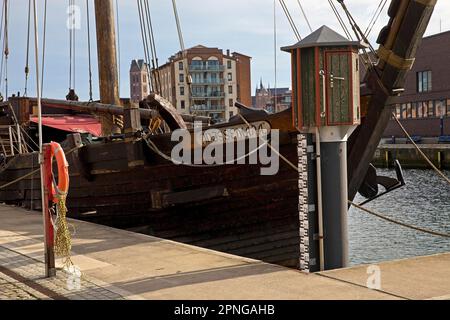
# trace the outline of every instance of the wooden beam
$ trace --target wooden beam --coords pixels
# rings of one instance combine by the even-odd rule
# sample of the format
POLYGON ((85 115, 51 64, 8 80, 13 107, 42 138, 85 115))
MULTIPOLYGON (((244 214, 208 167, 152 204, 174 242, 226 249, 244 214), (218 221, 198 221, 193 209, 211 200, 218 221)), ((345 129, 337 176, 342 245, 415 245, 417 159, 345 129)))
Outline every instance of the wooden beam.
MULTIPOLYGON (((112 0, 95 0, 95 11, 97 42, 98 64, 99 75, 100 95, 100 101, 105 104, 120 105, 118 72, 117 67, 116 44, 114 9, 112 0)), ((120 128, 114 122, 114 116, 105 114, 101 116, 102 130, 102 134, 106 136, 112 133, 120 133, 120 128)))
MULTIPOLYGON (((349 141, 348 168, 349 187, 348 191, 350 201, 354 198, 365 177, 380 140, 391 116, 389 101, 393 89, 403 87, 407 70, 403 70, 384 61, 376 68, 368 74, 367 82, 373 94, 369 103, 368 113, 363 122, 353 134, 349 141)), ((418 1, 412 1, 402 0, 395 16, 391 18, 389 34, 386 41, 382 44, 395 55, 404 59, 410 59, 415 57, 416 51, 421 41, 434 9, 435 3, 424 4, 418 1)))

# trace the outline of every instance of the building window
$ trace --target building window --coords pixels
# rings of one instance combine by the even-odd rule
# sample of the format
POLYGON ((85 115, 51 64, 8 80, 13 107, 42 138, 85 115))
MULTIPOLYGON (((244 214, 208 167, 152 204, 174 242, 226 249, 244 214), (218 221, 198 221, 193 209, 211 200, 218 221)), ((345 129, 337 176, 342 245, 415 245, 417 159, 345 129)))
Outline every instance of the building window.
POLYGON ((142 78, 143 83, 146 83, 146 75, 143 75, 142 78))
POLYGON ((234 114, 231 110, 230 113, 230 118, 234 116, 234 114))
POLYGON ((407 111, 406 104, 402 104, 401 107, 401 117, 402 119, 406 119, 407 117, 407 111))
POLYGON ((227 62, 227 67, 228 69, 232 69, 232 62, 233 61, 229 60, 227 62))
POLYGON ((232 81, 233 80, 232 73, 228 73, 228 81, 232 81))
POLYGON ((148 91, 147 90, 147 85, 145 85, 144 84, 143 89, 145 95, 148 91))
POLYGON ((428 92, 432 90, 432 72, 430 71, 423 71, 417 73, 417 92, 421 93, 422 92, 428 92))
POLYGON ((422 108, 422 113, 423 111, 422 116, 423 118, 427 118, 428 116, 428 103, 426 102, 421 102, 422 108))
POLYGON ((448 99, 447 102, 447 116, 450 117, 450 99, 448 99))
POLYGON ((233 86, 228 86, 228 92, 229 94, 233 94, 233 86))
POLYGON ((185 109, 185 101, 183 100, 181 100, 181 109, 185 109))
POLYGON ((412 116, 411 109, 411 105, 409 102, 407 105, 407 118, 411 118, 412 116))
POLYGON ((418 103, 417 104, 417 116, 418 118, 422 118, 423 116, 423 110, 422 103, 420 102, 418 103))
POLYGON ((179 70, 182 71, 184 70, 184 67, 183 62, 179 62, 179 70))
POLYGON ((401 107, 398 103, 395 107, 395 112, 397 120, 398 119, 400 119, 401 113, 401 107))
POLYGON ((434 103, 433 101, 428 101, 428 115, 429 117, 433 117, 435 116, 434 103))
POLYGON ((183 96, 185 95, 185 88, 184 87, 180 87, 180 95, 183 96))
POLYGON ((234 103, 234 100, 233 99, 229 99, 229 107, 233 107, 234 103))
POLYGON ((444 117, 446 114, 446 101, 444 100, 438 100, 435 102, 436 112, 436 116, 440 118, 440 117, 444 117))
POLYGON ((416 104, 415 102, 411 104, 412 119, 413 118, 417 118, 417 102, 416 104))
POLYGON ((184 83, 184 75, 185 74, 181 73, 179 75, 179 81, 180 83, 184 83))

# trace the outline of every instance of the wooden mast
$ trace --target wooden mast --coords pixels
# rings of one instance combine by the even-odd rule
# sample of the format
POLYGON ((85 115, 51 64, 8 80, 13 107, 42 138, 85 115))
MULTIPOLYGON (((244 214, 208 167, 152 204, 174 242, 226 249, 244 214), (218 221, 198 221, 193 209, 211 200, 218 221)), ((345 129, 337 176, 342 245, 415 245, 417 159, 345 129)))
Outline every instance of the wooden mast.
MULTIPOLYGON (((116 39, 113 0, 95 0, 95 15, 96 23, 97 45, 99 79, 100 93, 100 103, 107 104, 120 105, 119 88, 116 49, 116 39)), ((104 114, 101 116, 102 134, 106 136, 112 133, 121 133, 120 128, 115 124, 113 115, 104 114)))

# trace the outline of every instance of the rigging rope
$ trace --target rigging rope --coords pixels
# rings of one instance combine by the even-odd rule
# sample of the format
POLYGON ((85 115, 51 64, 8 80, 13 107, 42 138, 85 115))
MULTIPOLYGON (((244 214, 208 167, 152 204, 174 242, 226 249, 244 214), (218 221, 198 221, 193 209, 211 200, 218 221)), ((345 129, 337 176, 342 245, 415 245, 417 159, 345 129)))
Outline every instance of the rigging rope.
POLYGON ((328 2, 339 23, 341 27, 346 35, 350 40, 353 40, 353 38, 347 27, 340 14, 336 7, 332 1, 333 0, 328 0, 328 2))
MULTIPOLYGON (((137 4, 139 16, 140 25, 142 41, 143 45, 144 53, 144 57, 145 63, 147 68, 150 66, 150 60, 151 62, 150 56, 148 38, 146 26, 145 22, 146 20, 144 14, 144 7, 142 1, 143 0, 137 0, 137 4)), ((150 74, 148 69, 147 72, 147 76, 149 83, 149 84, 153 91, 155 88, 153 81, 153 79, 150 74)))
POLYGON ((449 178, 440 170, 436 167, 433 163, 425 154, 420 148, 414 141, 403 125, 401 123, 395 114, 396 113, 392 113, 392 115, 394 119, 397 123, 408 139, 413 145, 428 164, 446 181, 450 184, 450 178, 449 178))
POLYGON ((351 26, 359 42, 360 40, 364 41, 369 47, 372 53, 376 56, 377 56, 377 54, 370 42, 360 28, 356 21, 351 14, 344 2, 344 0, 337 0, 341 5, 344 11, 345 12, 351 26))
POLYGON ((69 24, 69 52, 70 50, 69 57, 69 92, 71 89, 75 89, 76 76, 75 67, 75 56, 76 52, 75 43, 76 38, 75 13, 75 0, 69 0, 70 19, 69 24))
POLYGON ((189 95, 189 107, 191 110, 194 105, 193 95, 192 84, 192 79, 190 74, 189 71, 188 63, 184 63, 185 58, 186 60, 186 55, 187 53, 185 49, 185 45, 181 27, 180 19, 179 18, 178 11, 176 3, 176 0, 172 0, 173 9, 177 28, 180 45, 181 52, 183 59, 183 66, 188 87, 189 95))
POLYGON ((281 5, 284 12, 293 31, 298 41, 302 41, 300 40, 302 39, 297 27, 284 1, 285 0, 279 0, 280 4, 281 5))
POLYGON ((297 2, 300 8, 304 18, 306 21, 308 26, 311 33, 313 32, 313 30, 310 23, 305 11, 300 1, 301 0, 297 0, 297 2))
POLYGON ((93 92, 92 75, 91 44, 90 20, 89 0, 86 0, 86 4, 87 24, 87 31, 88 51, 88 64, 89 90, 89 102, 93 102, 93 92))
POLYGON ((155 75, 154 74, 157 89, 156 87, 157 92, 160 92, 162 84, 159 69, 159 62, 156 48, 156 44, 153 27, 149 2, 148 0, 145 0, 146 7, 147 19, 149 34, 150 44, 152 56, 152 64, 155 75))
POLYGON ((8 69, 9 49, 9 32, 8 28, 9 20, 9 4, 8 0, 4 0, 4 10, 5 8, 4 15, 4 47, 5 67, 5 92, 6 100, 8 100, 8 69))
POLYGON ((274 104, 274 112, 277 112, 277 94, 276 90, 277 86, 277 55, 278 51, 277 44, 277 28, 276 9, 276 0, 274 0, 274 79, 275 85, 274 104))
POLYGON ((28 13, 28 21, 27 36, 26 53, 26 57, 25 76, 25 84, 23 97, 27 97, 28 85, 29 71, 30 73, 29 66, 29 56, 30 42, 30 38, 31 18, 31 0, 29 0, 28 13))
MULTIPOLYGON (((143 11, 144 23, 146 23, 146 30, 148 33, 148 38, 149 42, 147 45, 149 52, 149 59, 149 63, 151 60, 152 69, 147 71, 148 74, 151 75, 150 72, 154 74, 154 85, 153 90, 158 93, 161 91, 161 81, 159 72, 158 67, 158 59, 156 50, 156 46, 154 36, 153 27, 150 8, 149 1, 145 0, 142 5, 143 11)), ((151 65, 148 63, 147 67, 151 65)))
MULTIPOLYGON (((4 49, 5 47, 3 33, 4 23, 4 19, 5 7, 4 4, 2 7, 2 11, 0 25, 0 39, 2 39, 2 46, 3 44, 1 56, 0 71, 0 91, 2 90, 3 77, 4 63, 4 49)), ((0 92, 0 102, 1 101, 5 100, 4 99, 0 92)))
POLYGON ((47 20, 47 0, 45 0, 44 5, 44 12, 43 31, 43 39, 42 58, 41 77, 41 98, 43 95, 44 82, 45 62, 46 40, 47 20))
POLYGON ((387 0, 381 0, 377 8, 364 33, 365 36, 368 37, 379 18, 387 3, 387 0))

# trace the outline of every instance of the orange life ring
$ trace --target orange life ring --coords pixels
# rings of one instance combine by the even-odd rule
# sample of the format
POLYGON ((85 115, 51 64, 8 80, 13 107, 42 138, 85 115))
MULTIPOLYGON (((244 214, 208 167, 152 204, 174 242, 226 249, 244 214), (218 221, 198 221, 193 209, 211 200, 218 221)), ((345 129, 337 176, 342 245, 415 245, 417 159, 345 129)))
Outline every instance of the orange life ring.
POLYGON ((69 166, 65 156, 65 154, 59 143, 53 142, 50 143, 51 151, 51 164, 54 156, 57 162, 58 172, 58 183, 53 182, 52 187, 51 194, 53 203, 58 203, 59 197, 67 195, 69 188, 69 173, 68 168, 69 166))

